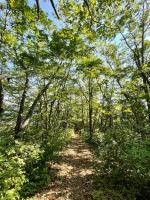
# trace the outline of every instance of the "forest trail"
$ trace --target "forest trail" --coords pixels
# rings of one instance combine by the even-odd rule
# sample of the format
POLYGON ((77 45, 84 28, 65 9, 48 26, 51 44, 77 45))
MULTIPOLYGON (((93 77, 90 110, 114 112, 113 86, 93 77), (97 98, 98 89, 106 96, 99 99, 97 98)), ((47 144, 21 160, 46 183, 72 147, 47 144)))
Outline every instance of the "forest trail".
POLYGON ((93 153, 90 151, 90 147, 88 145, 81 141, 80 137, 78 135, 74 135, 71 143, 59 153, 59 158, 57 163, 53 164, 52 169, 57 171, 57 175, 55 178, 54 182, 44 191, 40 194, 36 195, 36 196, 35 200, 91 200, 91 193, 93 190, 93 174, 94 172, 93 167, 95 162, 93 153))

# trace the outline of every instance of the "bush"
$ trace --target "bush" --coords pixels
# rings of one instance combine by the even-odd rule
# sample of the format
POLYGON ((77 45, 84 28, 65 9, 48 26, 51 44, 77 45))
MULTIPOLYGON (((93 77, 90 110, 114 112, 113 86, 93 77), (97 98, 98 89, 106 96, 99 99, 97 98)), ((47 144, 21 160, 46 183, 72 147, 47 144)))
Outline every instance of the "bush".
POLYGON ((55 159, 57 158, 57 154, 59 150, 63 147, 69 142, 72 132, 72 130, 67 129, 69 130, 64 130, 64 132, 60 132, 62 131, 56 133, 51 131, 51 132, 46 133, 46 137, 45 138, 41 143, 41 150, 40 159, 36 158, 37 159, 31 159, 26 163, 26 167, 25 169, 26 173, 26 177, 27 177, 29 181, 24 183, 20 192, 21 196, 25 198, 26 198, 33 195, 39 190, 43 187, 50 183, 52 176, 50 168, 50 166, 55 159), (48 166, 47 164, 48 162, 48 166))
POLYGON ((121 129, 120 127, 116 128, 107 131, 103 136, 103 140, 99 148, 99 152, 98 154, 99 158, 102 162, 97 168, 97 172, 104 175, 111 181, 112 185, 120 186, 124 186, 129 190, 132 188, 133 193, 135 192, 136 197, 143 195, 142 199, 149 199, 148 187, 149 177, 149 150, 150 140, 146 139, 141 139, 141 137, 127 128, 121 129), (133 190, 134 185, 134 191, 133 190))
POLYGON ((13 137, 12 137, 10 131, 9 133, 5 132, 5 136, 2 135, 2 139, 0 143, 0 199, 5 200, 14 200, 22 198, 25 199, 30 196, 34 195, 40 188, 44 186, 51 181, 51 175, 50 166, 46 164, 48 160, 50 164, 54 159, 60 149, 69 142, 71 134, 71 129, 66 131, 55 134, 53 133, 47 133, 48 137, 46 141, 39 140, 38 143, 31 142, 27 141, 14 141, 13 137))
POLYGON ((6 134, 4 138, 2 135, 2 139, 0 145, 0 153, 1 151, 0 158, 0 164, 1 162, 0 169, 0 198, 3 200, 8 200, 19 199, 21 189, 22 189, 23 185, 29 181, 28 177, 27 176, 26 167, 28 163, 33 161, 36 160, 36 163, 41 157, 42 153, 43 153, 38 144, 32 144, 27 142, 15 141, 14 141, 12 136, 10 135, 12 134, 6 134))

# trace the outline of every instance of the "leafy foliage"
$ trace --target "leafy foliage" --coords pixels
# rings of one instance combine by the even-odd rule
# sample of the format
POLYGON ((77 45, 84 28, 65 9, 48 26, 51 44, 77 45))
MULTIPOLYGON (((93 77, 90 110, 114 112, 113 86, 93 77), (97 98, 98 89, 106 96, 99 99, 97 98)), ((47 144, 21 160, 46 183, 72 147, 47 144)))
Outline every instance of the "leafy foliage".
POLYGON ((10 0, 0 4, 1 9, 0 18, 0 129, 1 134, 0 149, 0 199, 27 199, 47 184, 52 181, 51 164, 57 157, 57 152, 69 142, 73 128, 76 133, 80 133, 94 148, 100 162, 95 171, 98 178, 96 191, 92 194, 94 199, 140 199, 149 200, 149 166, 150 100, 150 63, 149 59, 150 43, 149 39, 150 9, 149 1, 136 0, 122 1, 118 0, 108 1, 76 1, 61 0, 57 2, 58 9, 52 0, 50 1, 55 13, 59 19, 57 22, 43 10, 38 1, 31 7, 30 1, 10 0))

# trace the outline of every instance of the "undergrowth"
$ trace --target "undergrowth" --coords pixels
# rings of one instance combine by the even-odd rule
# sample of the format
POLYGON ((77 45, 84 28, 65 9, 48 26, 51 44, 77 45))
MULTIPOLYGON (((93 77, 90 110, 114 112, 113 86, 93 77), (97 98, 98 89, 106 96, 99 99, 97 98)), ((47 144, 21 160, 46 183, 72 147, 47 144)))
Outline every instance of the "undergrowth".
POLYGON ((150 141, 148 137, 142 138, 139 134, 132 130, 126 127, 115 127, 110 129, 109 129, 104 133, 96 131, 93 135, 93 140, 89 142, 87 135, 89 135, 84 132, 81 137, 90 144, 94 151, 97 157, 100 162, 95 167, 95 172, 96 176, 95 185, 96 189, 92 194, 94 200, 150 200, 150 173, 149 175, 150 150, 149 152, 150 141))
MULTIPOLYGON (((52 162, 56 159, 58 151, 66 145, 69 141, 71 137, 72 131, 71 129, 67 129, 56 133, 51 131, 46 134, 46 138, 42 140, 39 138, 33 138, 32 142, 27 139, 28 137, 24 138, 24 140, 18 140, 14 141, 10 131, 5 131, 5 135, 6 136, 2 135, 2 139, 0 142, 0 164, 1 162, 0 169, 0 200, 7 200, 26 199, 33 195, 43 187, 50 183, 52 178, 51 167, 52 162)), ((27 133, 30 134, 30 132, 27 133)))

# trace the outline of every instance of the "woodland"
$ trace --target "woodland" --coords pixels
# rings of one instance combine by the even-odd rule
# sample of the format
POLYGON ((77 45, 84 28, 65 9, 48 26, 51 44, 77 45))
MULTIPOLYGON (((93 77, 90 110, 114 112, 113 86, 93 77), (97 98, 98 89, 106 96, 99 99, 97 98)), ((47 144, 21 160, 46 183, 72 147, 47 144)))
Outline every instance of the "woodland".
MULTIPOLYGON (((149 170, 150 158, 150 1, 144 0, 47 0, 47 8, 52 10, 53 16, 49 15, 41 6, 45 0, 0 0, 0 7, 0 200, 42 199, 34 196, 53 182, 57 174, 52 168, 53 163, 59 161, 59 152, 71 145, 76 148, 88 148, 93 152, 92 157, 98 164, 92 164, 94 172, 91 178, 93 185, 88 197, 79 197, 53 198, 67 200, 150 200, 150 174, 149 170), (77 138, 73 140, 73 134, 77 138)), ((81 178, 78 173, 80 166, 76 168, 77 179, 81 178)), ((46 200, 54 199, 47 196, 46 200)))

